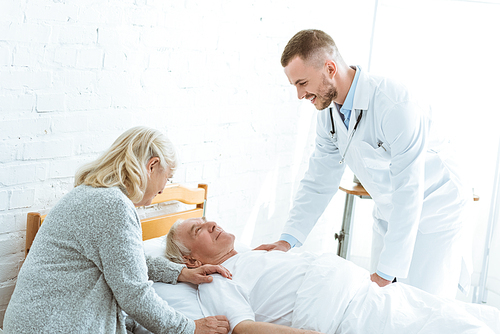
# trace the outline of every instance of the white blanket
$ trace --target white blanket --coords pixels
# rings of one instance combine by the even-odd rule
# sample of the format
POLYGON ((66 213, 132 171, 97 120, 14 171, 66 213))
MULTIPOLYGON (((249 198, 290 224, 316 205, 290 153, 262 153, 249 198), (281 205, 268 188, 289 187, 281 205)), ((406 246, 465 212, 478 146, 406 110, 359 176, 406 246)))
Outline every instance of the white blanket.
POLYGON ((368 272, 341 258, 334 256, 320 256, 311 266, 298 293, 293 314, 292 327, 315 330, 328 334, 340 333, 345 334, 364 333, 399 334, 423 333, 456 334, 500 333, 500 311, 492 307, 465 303, 437 297, 405 284, 397 283, 381 288, 371 281, 368 272))

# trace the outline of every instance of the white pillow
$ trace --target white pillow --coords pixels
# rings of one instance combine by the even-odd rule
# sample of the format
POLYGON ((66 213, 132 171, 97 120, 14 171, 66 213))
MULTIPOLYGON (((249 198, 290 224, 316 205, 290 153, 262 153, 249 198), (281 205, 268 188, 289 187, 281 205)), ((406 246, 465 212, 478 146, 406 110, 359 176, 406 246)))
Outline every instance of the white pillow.
POLYGON ((166 236, 162 236, 160 237, 159 237, 143 241, 143 245, 144 251, 146 256, 156 257, 161 256, 165 257, 166 245, 166 236))
MULTIPOLYGON (((204 317, 197 299, 197 286, 188 283, 180 282, 174 285, 160 282, 156 282, 152 285, 157 294, 169 304, 172 308, 193 320, 199 319, 204 317)), ((143 242, 143 246, 145 255, 154 257, 165 256, 166 242, 166 236, 161 236, 161 237, 150 239, 143 242)))

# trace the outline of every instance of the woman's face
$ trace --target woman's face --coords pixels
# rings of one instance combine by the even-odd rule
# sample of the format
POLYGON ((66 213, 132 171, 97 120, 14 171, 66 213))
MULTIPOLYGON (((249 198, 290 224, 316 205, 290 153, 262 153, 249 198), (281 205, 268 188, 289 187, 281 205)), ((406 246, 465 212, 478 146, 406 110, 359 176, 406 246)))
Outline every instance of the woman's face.
POLYGON ((164 189, 168 179, 172 177, 172 173, 169 167, 164 168, 160 165, 160 161, 158 157, 152 157, 147 164, 148 177, 146 189, 144 195, 142 199, 139 203, 133 203, 137 206, 143 206, 150 205, 152 201, 157 194, 161 194, 164 189))

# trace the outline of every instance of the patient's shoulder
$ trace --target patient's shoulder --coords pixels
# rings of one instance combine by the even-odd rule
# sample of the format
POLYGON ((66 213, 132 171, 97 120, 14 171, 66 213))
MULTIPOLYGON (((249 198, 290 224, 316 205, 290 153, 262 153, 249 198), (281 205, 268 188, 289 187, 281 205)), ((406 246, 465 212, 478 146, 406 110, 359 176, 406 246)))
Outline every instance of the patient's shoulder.
POLYGON ((248 291, 241 285, 237 281, 225 278, 218 274, 212 275, 214 279, 211 283, 203 283, 198 286, 198 295, 200 303, 205 314, 212 315, 225 315, 228 319, 232 327, 233 327, 241 321, 247 319, 254 320, 255 316, 252 307, 248 291))
POLYGON ((246 295, 248 294, 242 283, 237 280, 231 279, 226 278, 219 274, 210 274, 213 278, 212 282, 208 283, 203 283, 198 286, 200 293, 205 291, 211 293, 222 293, 222 292, 230 294, 234 293, 246 295))

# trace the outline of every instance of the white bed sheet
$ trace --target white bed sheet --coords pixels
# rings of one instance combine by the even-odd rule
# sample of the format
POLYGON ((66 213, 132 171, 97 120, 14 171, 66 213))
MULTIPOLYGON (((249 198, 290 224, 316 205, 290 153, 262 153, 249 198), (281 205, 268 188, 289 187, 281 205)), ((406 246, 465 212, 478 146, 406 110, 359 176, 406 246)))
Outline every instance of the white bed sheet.
POLYGON ((322 256, 312 265, 304 280, 306 284, 298 292, 292 327, 311 329, 330 334, 378 333, 389 334, 435 333, 444 334, 500 334, 500 311, 492 307, 466 303, 434 296, 416 288, 400 283, 395 283, 383 288, 370 281, 368 274, 351 263, 340 258, 332 256, 322 256), (343 311, 338 306, 338 300, 349 301, 343 311), (337 316, 333 316, 332 308, 337 311, 337 316))

